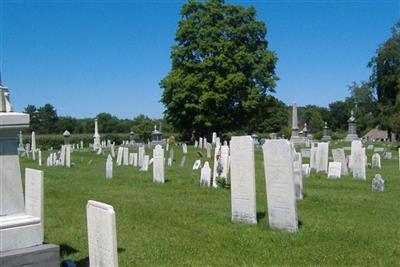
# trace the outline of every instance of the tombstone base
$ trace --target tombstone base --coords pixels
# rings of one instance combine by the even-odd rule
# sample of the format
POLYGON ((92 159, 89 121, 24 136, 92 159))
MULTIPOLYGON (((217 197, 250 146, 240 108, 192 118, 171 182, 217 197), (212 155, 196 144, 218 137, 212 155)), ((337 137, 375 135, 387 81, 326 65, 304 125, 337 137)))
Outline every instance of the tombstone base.
POLYGON ((0 252, 0 266, 9 267, 20 267, 24 266, 35 267, 44 267, 42 266, 51 267, 60 267, 59 250, 59 246, 51 244, 46 244, 20 249, 0 252))
POLYGON ((290 142, 291 142, 295 145, 301 145, 306 143, 305 140, 305 138, 298 136, 292 136, 290 140, 290 142))
POLYGON ((345 139, 345 141, 350 142, 355 140, 359 140, 360 138, 355 134, 348 134, 345 139))

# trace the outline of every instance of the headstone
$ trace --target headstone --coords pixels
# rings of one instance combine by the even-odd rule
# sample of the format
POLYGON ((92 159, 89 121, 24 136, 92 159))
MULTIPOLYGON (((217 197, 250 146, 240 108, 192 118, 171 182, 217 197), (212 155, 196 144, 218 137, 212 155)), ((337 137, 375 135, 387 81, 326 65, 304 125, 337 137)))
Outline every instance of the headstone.
POLYGON ((111 155, 109 154, 107 158, 106 165, 106 178, 108 179, 112 179, 113 177, 113 161, 111 155))
POLYGON ((182 145, 183 154, 187 154, 188 152, 187 145, 188 144, 184 143, 182 145))
POLYGON ((203 168, 201 170, 200 181, 200 185, 203 186, 210 187, 211 185, 211 169, 207 160, 204 164, 203 168))
POLYGON ((216 140, 215 144, 217 148, 218 147, 221 146, 220 137, 217 137, 216 140))
POLYGON ((113 207, 109 205, 100 202, 89 200, 87 204, 87 221, 89 253, 89 260, 90 266, 103 267, 118 267, 117 239, 116 234, 116 230, 115 213, 113 207))
POLYGON ((332 149, 332 154, 334 162, 340 162, 341 164, 341 176, 346 176, 348 175, 348 171, 346 158, 344 149, 343 148, 339 148, 337 149, 332 149))
POLYGON ((159 183, 163 183, 165 182, 164 175, 164 151, 161 145, 156 145, 153 151, 153 157, 154 161, 153 166, 153 182, 159 183))
POLYGON ((368 145, 367 148, 369 150, 373 150, 374 149, 374 145, 368 145))
POLYGON ((80 149, 83 149, 84 146, 83 141, 80 141, 80 149))
POLYGON ((115 157, 115 145, 113 144, 111 144, 110 149, 111 155, 114 159, 115 157))
POLYGON ((207 158, 211 158, 211 153, 212 145, 211 144, 207 142, 206 145, 207 158))
POLYGON ((203 138, 199 138, 199 148, 202 149, 203 147, 203 138))
POLYGON ((193 165, 192 170, 198 170, 201 166, 201 160, 196 160, 193 165))
POLYGON ((293 169, 294 175, 295 187, 296 199, 298 200, 302 200, 303 198, 303 186, 302 167, 302 160, 301 153, 296 153, 298 152, 293 151, 293 169))
POLYGON ((254 150, 254 145, 251 136, 233 136, 230 143, 231 147, 231 197, 232 221, 242 223, 253 224, 257 224, 256 203, 255 167, 254 150))
POLYGON ((316 148, 313 144, 310 149, 310 169, 313 170, 317 170, 317 161, 316 157, 317 153, 317 146, 316 148))
POLYGON ((384 152, 384 148, 382 147, 375 147, 373 151, 373 152, 380 153, 384 152))
POLYGON ((383 156, 385 160, 386 159, 392 159, 392 152, 384 152, 383 156))
POLYGON ((129 151, 128 147, 124 147, 123 150, 123 164, 124 166, 128 166, 129 164, 129 151))
POLYGON ((317 151, 316 154, 317 172, 323 172, 327 173, 328 171, 328 163, 329 147, 329 143, 321 142, 323 143, 318 143, 317 151))
POLYGON ((133 166, 133 161, 134 161, 133 157, 133 153, 129 153, 129 165, 132 166, 133 166))
POLYGON ((38 165, 41 166, 42 166, 42 154, 40 148, 38 151, 38 165))
POLYGON ((66 145, 65 148, 65 166, 69 168, 71 167, 71 147, 70 145, 66 145))
POLYGON ((381 168, 381 158, 379 154, 378 153, 374 153, 372 157, 371 164, 372 168, 382 169, 381 168))
POLYGON ((310 170, 310 165, 308 164, 302 164, 302 173, 303 177, 308 177, 310 176, 311 168, 310 170))
POLYGON ((173 159, 169 158, 167 160, 167 164, 170 168, 172 165, 172 160, 173 159))
POLYGON ((226 145, 222 145, 224 146, 216 147, 215 152, 214 158, 213 179, 213 187, 217 187, 217 178, 222 178, 226 179, 228 175, 229 167, 229 147, 226 145))
POLYGON ((142 167, 144 159, 145 154, 145 150, 144 146, 140 146, 138 149, 138 166, 141 167, 142 167))
POLYGON ((217 136, 216 132, 213 132, 212 135, 212 144, 216 144, 216 140, 217 136))
POLYGON ((292 232, 296 232, 298 229, 298 223, 296 206, 295 187, 293 168, 293 150, 290 143, 286 140, 282 139, 276 140, 266 140, 263 146, 264 161, 264 165, 266 181, 268 210, 269 224, 271 228, 282 229, 292 232))
POLYGON ((366 169, 365 158, 366 160, 365 153, 365 149, 362 148, 362 142, 358 140, 354 140, 356 141, 352 141, 352 147, 350 160, 352 168, 353 174, 353 178, 358 179, 366 180, 366 169))
POLYGON ((311 149, 301 149, 301 154, 303 158, 310 158, 311 156, 311 149))
POLYGON ((194 147, 197 148, 198 146, 199 145, 197 140, 195 140, 194 147))
POLYGON ((328 177, 328 178, 335 179, 342 177, 341 176, 341 167, 342 163, 340 162, 329 162, 328 177))
POLYGON ((376 174, 372 181, 372 191, 377 192, 383 192, 384 190, 384 181, 381 175, 380 174, 376 174))
POLYGON ((36 146, 36 138, 35 133, 36 132, 32 131, 31 136, 31 149, 32 151, 36 151, 37 147, 36 146))
POLYGON ((184 167, 186 159, 186 156, 184 155, 181 160, 180 162, 180 166, 181 168, 184 167))
POLYGON ((123 156, 124 148, 120 146, 118 149, 117 158, 116 164, 117 166, 121 166, 122 164, 122 160, 123 156))
POLYGON ((145 155, 143 161, 143 163, 140 169, 140 171, 144 171, 146 172, 148 171, 149 161, 149 155, 145 155))
POLYGON ((133 165, 134 167, 138 167, 138 154, 137 153, 133 153, 133 165))

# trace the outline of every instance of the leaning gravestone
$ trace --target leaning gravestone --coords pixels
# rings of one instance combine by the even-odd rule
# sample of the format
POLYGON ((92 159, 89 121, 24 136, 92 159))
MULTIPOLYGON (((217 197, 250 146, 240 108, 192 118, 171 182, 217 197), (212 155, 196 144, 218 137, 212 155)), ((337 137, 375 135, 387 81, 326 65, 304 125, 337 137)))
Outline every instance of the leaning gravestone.
POLYGON ((383 192, 384 190, 384 181, 381 175, 377 173, 372 181, 372 191, 377 192, 383 192))
POLYGON ((341 176, 346 176, 348 175, 348 171, 346 159, 345 152, 343 148, 339 148, 337 149, 332 149, 332 153, 334 162, 340 162, 341 164, 341 176))
POLYGON ((109 153, 106 163, 106 178, 108 179, 112 179, 113 177, 113 163, 111 155, 109 153))
POLYGON ((371 164, 372 168, 382 169, 381 168, 381 158, 379 154, 378 153, 374 153, 372 157, 371 164))
POLYGON ((87 204, 87 222, 88 234, 89 256, 89 262, 90 266, 101 267, 117 267, 118 265, 117 243, 116 230, 115 213, 113 207, 109 205, 100 202, 89 200, 87 204))
POLYGON ((153 182, 159 183, 163 183, 165 182, 164 175, 164 151, 161 145, 156 145, 153 151, 153 182))
POLYGON ((310 175, 310 170, 311 172, 310 165, 308 164, 302 164, 302 176, 305 177, 309 177, 310 175))
POLYGON ((341 162, 329 162, 328 174, 328 178, 336 179, 341 177, 341 162))
POLYGON ((253 224, 257 224, 256 207, 256 196, 255 173, 254 145, 251 136, 233 136, 230 143, 231 147, 231 195, 232 221, 242 223, 253 224))
POLYGON ((196 160, 193 165, 192 168, 192 170, 198 170, 201 166, 201 160, 196 160))
POLYGON ((271 228, 282 229, 292 232, 296 232, 298 229, 298 222, 297 215, 294 177, 293 166, 293 151, 291 145, 287 140, 281 139, 275 140, 266 140, 263 146, 265 176, 267 193, 268 210, 269 224, 271 228))
POLYGON ((203 168, 201 170, 200 181, 200 185, 203 186, 210 187, 211 185, 211 169, 207 160, 204 164, 203 168))

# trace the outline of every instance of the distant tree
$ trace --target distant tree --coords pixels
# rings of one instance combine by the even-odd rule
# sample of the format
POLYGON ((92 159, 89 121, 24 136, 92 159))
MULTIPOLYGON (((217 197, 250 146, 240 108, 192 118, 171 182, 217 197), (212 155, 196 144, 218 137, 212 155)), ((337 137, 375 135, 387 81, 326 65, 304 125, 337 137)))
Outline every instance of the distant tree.
MULTIPOLYGON (((358 132, 362 133, 364 131, 375 126, 376 122, 377 110, 377 105, 376 100, 374 95, 374 91, 369 82, 364 82, 358 83, 354 82, 348 87, 351 95, 346 101, 353 111, 357 120, 357 124, 358 132)), ((348 117, 350 116, 349 112, 348 117)))
POLYGON ((254 117, 250 120, 247 126, 246 131, 248 133, 281 133, 284 128, 288 126, 289 122, 289 107, 284 104, 283 102, 272 96, 268 95, 263 97, 259 104, 254 117))
POLYGON ((153 130, 155 125, 153 120, 146 116, 142 114, 133 119, 134 129, 136 136, 136 138, 140 141, 146 142, 147 141, 151 138, 151 133, 153 130))
POLYGON ((30 115, 30 123, 29 130, 32 131, 37 131, 39 127, 38 114, 38 112, 36 106, 32 105, 28 105, 24 110, 24 113, 26 113, 30 115))
POLYGON ((301 131, 303 128, 304 123, 307 123, 308 127, 307 127, 309 132, 312 133, 322 131, 325 122, 327 122, 329 127, 330 127, 330 115, 331 115, 328 109, 324 107, 320 107, 315 105, 306 105, 308 106, 298 108, 299 128, 301 131))
POLYGON ((397 114, 400 110, 399 109, 400 79, 400 19, 392 29, 392 36, 387 40, 377 49, 376 54, 369 63, 369 67, 371 67, 373 71, 370 80, 376 91, 378 103, 379 115, 378 120, 382 128, 386 129, 390 132, 396 127, 395 123, 397 114))
POLYGON ((66 129, 67 130, 72 134, 75 133, 79 133, 78 119, 68 116, 65 117, 59 117, 58 123, 58 131, 59 133, 63 133, 66 129))
POLYGON ((347 130, 348 128, 348 124, 347 122, 350 116, 351 110, 351 104, 347 101, 336 101, 329 104, 330 120, 330 127, 333 131, 342 130, 347 130))
POLYGON ((37 113, 38 124, 38 128, 37 131, 42 134, 54 133, 58 133, 57 132, 59 128, 58 125, 58 121, 59 119, 57 113, 55 109, 52 105, 48 104, 46 104, 42 107, 38 108, 37 113))
MULTIPOLYGON (((99 132, 106 133, 119 133, 119 119, 116 117, 108 113, 101 113, 96 116, 96 117, 98 121, 99 132)), ((93 130, 94 128, 94 120, 93 122, 93 130)))
POLYGON ((206 135, 213 131, 224 132, 241 129, 251 120, 268 92, 273 92, 277 78, 275 74, 276 54, 267 49, 268 43, 265 38, 266 34, 266 27, 264 23, 256 20, 256 10, 252 7, 247 8, 237 5, 225 4, 223 0, 212 0, 201 2, 191 0, 182 6, 181 15, 171 55, 172 63, 172 68, 165 78, 161 80, 160 85, 164 90, 161 101, 166 107, 165 116, 175 129, 188 137, 193 130, 202 135, 206 135))

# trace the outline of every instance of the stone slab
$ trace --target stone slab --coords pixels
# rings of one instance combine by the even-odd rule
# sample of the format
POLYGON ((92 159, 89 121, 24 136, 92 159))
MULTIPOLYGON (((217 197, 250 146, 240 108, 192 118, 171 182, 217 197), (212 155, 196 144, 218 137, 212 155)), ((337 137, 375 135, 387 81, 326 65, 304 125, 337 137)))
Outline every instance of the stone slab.
POLYGON ((0 266, 9 267, 59 267, 60 263, 59 254, 60 254, 58 245, 49 244, 40 245, 21 249, 0 252, 0 266))

